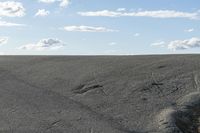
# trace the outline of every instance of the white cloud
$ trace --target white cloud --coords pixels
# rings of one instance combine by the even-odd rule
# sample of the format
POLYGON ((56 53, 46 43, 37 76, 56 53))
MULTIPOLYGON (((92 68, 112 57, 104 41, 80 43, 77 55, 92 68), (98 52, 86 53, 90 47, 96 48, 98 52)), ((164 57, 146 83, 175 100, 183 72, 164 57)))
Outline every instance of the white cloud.
POLYGON ((192 12, 194 13, 187 12, 183 12, 172 10, 163 10, 149 11, 145 11, 129 12, 121 12, 117 11, 117 12, 115 11, 103 10, 102 11, 98 11, 82 12, 78 12, 79 15, 84 16, 96 16, 113 17, 120 17, 124 16, 135 17, 144 17, 161 18, 180 18, 195 19, 199 19, 199 12, 192 12))
POLYGON ((123 15, 124 13, 112 11, 104 10, 100 11, 96 11, 92 12, 94 11, 86 12, 78 12, 79 15, 84 16, 97 16, 112 17, 119 17, 123 15))
POLYGON ((39 0, 39 2, 48 3, 53 3, 57 0, 39 0))
POLYGON ((116 30, 108 29, 104 27, 99 27, 85 26, 66 26, 65 25, 64 30, 72 32, 116 32, 116 30))
POLYGON ((113 46, 117 44, 116 42, 112 42, 108 44, 111 46, 113 46))
POLYGON ((49 15, 50 13, 51 12, 44 9, 39 9, 35 15, 36 16, 43 16, 41 17, 49 15))
POLYGON ((200 38, 192 37, 194 38, 183 40, 178 40, 172 41, 168 44, 168 48, 174 51, 178 50, 182 50, 191 48, 195 48, 200 47, 200 38))
POLYGON ((5 17, 21 17, 25 15, 25 8, 24 8, 22 3, 13 1, 7 1, 3 2, 0 2, 0 16, 5 17))
POLYGON ((193 32, 195 30, 192 28, 190 29, 186 29, 185 32, 193 32))
POLYGON ((1 21, 0 19, 0 27, 15 27, 13 26, 17 27, 22 26, 26 26, 24 24, 12 23, 13 22, 1 21))
POLYGON ((136 33, 132 36, 137 37, 141 36, 140 35, 140 33, 136 33))
POLYGON ((60 7, 67 7, 70 3, 70 1, 68 0, 61 0, 60 7))
POLYGON ((70 4, 70 0, 39 0, 39 2, 48 3, 48 4, 58 2, 60 2, 59 6, 62 7, 66 7, 70 4))
POLYGON ((164 47, 166 43, 164 42, 166 41, 159 41, 152 43, 151 46, 155 46, 164 47))
POLYGON ((118 8, 116 11, 122 12, 120 11, 126 11, 126 8, 118 8))
POLYGON ((0 37, 0 45, 6 44, 8 41, 8 37, 0 37))
POLYGON ((20 47, 17 49, 26 50, 49 50, 58 49, 64 46, 64 44, 61 40, 49 38, 48 39, 44 39, 40 40, 38 43, 32 44, 28 44, 20 47))

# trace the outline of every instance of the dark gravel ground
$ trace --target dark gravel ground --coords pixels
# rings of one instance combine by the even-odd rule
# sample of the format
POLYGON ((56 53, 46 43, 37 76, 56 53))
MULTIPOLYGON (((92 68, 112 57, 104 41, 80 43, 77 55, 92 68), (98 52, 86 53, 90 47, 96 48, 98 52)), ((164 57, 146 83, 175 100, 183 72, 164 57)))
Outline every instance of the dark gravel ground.
MULTIPOLYGON (((162 111, 171 108, 178 110, 180 101, 187 95, 198 90, 198 75, 200 75, 200 55, 161 55, 157 56, 67 56, 0 56, 0 133, 160 133, 164 132, 162 122, 161 125, 157 119, 159 117, 165 117, 165 115, 158 116, 162 111)), ((180 131, 180 133, 190 133, 186 131, 180 131)))

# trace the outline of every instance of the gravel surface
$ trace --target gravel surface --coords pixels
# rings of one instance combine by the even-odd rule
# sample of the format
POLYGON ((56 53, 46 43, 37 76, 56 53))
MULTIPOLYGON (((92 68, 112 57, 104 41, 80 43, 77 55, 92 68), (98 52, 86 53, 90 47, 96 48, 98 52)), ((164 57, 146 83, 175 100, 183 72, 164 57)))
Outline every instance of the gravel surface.
POLYGON ((200 107, 199 98, 200 65, 200 55, 160 55, 155 56, 150 56, 57 56, 0 56, 0 133, 198 133, 198 119, 200 107))

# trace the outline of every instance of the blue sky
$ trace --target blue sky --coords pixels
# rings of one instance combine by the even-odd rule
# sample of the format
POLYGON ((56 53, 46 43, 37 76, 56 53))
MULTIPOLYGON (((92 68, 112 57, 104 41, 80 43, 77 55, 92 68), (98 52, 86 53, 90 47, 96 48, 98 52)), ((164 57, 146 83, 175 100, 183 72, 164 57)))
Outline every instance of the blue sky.
POLYGON ((168 54, 191 53, 200 53, 200 0, 194 0, 125 0, 64 0, 0 0, 0 54, 35 55, 103 55, 124 55, 147 54, 168 54))

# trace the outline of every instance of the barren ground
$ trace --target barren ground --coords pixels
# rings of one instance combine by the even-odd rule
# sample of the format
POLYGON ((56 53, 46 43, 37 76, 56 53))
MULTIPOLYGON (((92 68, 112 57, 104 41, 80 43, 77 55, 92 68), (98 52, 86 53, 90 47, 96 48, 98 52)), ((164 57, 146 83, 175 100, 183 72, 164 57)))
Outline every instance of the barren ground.
POLYGON ((77 56, 0 56, 0 133, 163 133, 176 133, 189 133, 198 133, 199 123, 198 118, 200 109, 198 102, 199 95, 195 93, 196 98, 195 105, 190 108, 191 99, 187 100, 187 95, 198 91, 198 83, 200 75, 200 55, 161 55, 159 56, 86 56, 83 57, 77 56), (182 106, 186 107, 185 103, 189 109, 185 111, 182 106), (178 112, 171 115, 171 112, 178 112))

